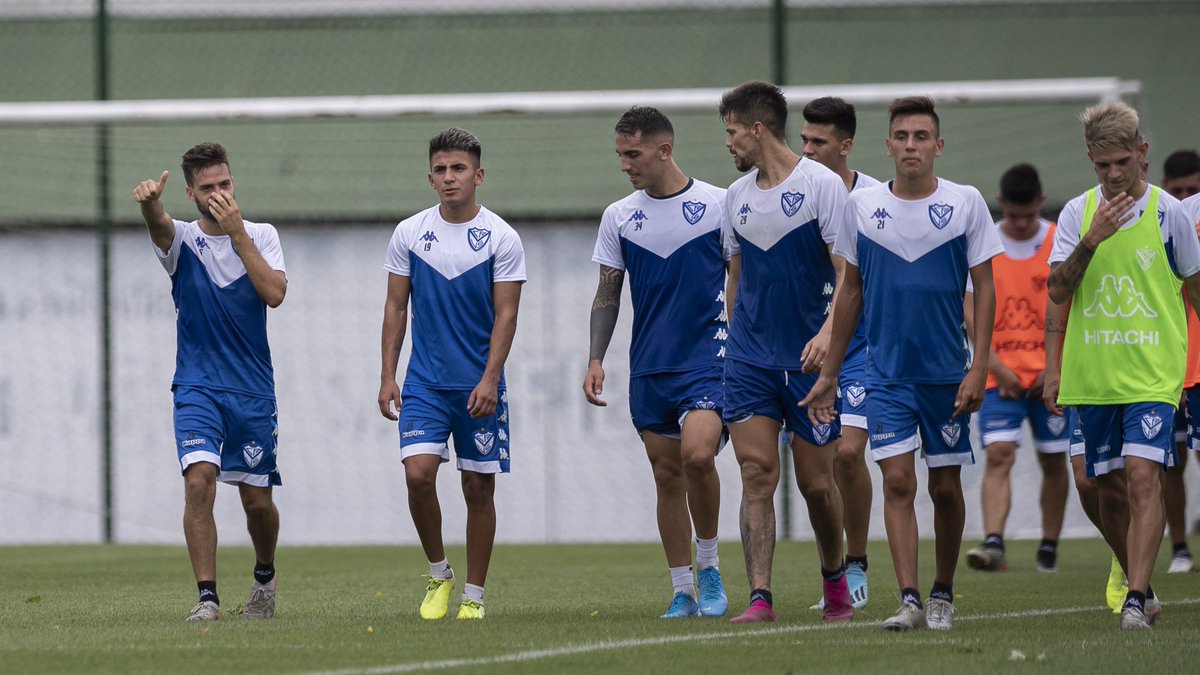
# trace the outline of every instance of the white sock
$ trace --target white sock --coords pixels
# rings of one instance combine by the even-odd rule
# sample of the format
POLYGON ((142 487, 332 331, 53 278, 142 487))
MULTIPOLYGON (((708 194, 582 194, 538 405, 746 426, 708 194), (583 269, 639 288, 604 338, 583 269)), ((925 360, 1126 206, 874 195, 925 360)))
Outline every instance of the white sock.
POLYGON ((441 562, 429 562, 430 576, 439 579, 445 579, 452 578, 453 574, 447 559, 443 559, 441 562))
POLYGON ((464 589, 461 596, 460 601, 473 600, 479 604, 483 604, 484 592, 484 587, 468 583, 464 585, 464 589))
POLYGON ((688 565, 679 567, 670 567, 669 570, 675 595, 684 592, 695 600, 696 594, 692 567, 688 565))
POLYGON ((696 565, 698 569, 705 569, 711 567, 719 567, 718 546, 718 539, 715 537, 711 539, 696 538, 696 565))

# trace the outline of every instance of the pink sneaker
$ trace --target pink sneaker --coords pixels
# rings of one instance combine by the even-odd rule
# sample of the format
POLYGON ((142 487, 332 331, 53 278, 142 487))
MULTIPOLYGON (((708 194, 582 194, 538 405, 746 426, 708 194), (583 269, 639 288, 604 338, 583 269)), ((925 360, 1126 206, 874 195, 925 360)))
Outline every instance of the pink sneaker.
POLYGON ((752 623, 773 622, 776 620, 776 616, 771 605, 761 599, 756 599, 750 605, 744 613, 737 617, 731 619, 731 623, 752 623))
POLYGON ((824 602, 823 617, 825 622, 845 622, 853 619, 854 613, 845 573, 837 582, 823 580, 823 590, 824 602))

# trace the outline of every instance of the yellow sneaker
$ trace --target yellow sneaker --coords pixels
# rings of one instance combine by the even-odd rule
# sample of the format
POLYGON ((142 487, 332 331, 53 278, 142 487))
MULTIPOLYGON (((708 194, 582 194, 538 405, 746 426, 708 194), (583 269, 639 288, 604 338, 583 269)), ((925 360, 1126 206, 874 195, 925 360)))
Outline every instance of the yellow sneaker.
POLYGON ((470 599, 466 599, 461 602, 457 616, 457 620, 476 620, 483 619, 485 615, 485 607, 480 603, 470 599))
POLYGON ((1110 575, 1107 582, 1106 591, 1106 598, 1107 604, 1114 614, 1120 614, 1126 597, 1128 592, 1128 584, 1124 573, 1116 556, 1113 554, 1110 571, 1110 575))
POLYGON ((419 613, 421 618, 425 620, 439 620, 445 617, 448 612, 449 599, 453 590, 453 575, 451 571, 451 577, 446 579, 430 577, 428 583, 426 596, 421 604, 419 613))

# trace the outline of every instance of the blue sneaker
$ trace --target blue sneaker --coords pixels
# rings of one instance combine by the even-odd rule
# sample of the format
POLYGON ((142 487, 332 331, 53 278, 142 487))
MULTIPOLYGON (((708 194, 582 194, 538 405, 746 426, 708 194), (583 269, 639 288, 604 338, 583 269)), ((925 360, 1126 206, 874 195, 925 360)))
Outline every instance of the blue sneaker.
POLYGON ((719 569, 714 566, 701 569, 697 575, 699 591, 699 611, 702 616, 709 617, 717 617, 724 616, 727 610, 727 599, 719 569))
POLYGON ((696 616, 700 616, 700 609, 697 601, 686 593, 681 592, 675 594, 669 607, 661 618, 667 619, 684 618, 696 616))
POLYGON ((853 563, 846 564, 845 574, 852 602, 852 606, 857 609, 865 607, 868 603, 868 597, 867 576, 865 570, 857 563, 853 563))

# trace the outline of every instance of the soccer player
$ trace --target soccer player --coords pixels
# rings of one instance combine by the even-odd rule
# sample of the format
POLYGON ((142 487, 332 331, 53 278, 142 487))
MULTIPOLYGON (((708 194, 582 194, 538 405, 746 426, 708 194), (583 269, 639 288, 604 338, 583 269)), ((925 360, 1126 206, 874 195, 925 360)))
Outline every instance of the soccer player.
POLYGON ((725 93, 718 108, 726 131, 726 143, 738 170, 750 172, 732 184, 725 198, 730 230, 726 238, 731 254, 727 298, 733 307, 725 365, 725 410, 743 484, 740 526, 751 596, 749 607, 733 623, 774 621, 771 579, 775 539, 774 496, 780 473, 779 435, 782 427, 788 434, 798 487, 806 502, 817 545, 824 587, 825 621, 849 621, 853 615, 842 556, 842 504, 833 475, 834 442, 839 435, 838 423, 810 424, 798 403, 809 390, 828 345, 830 304, 836 279, 830 249, 847 194, 838 176, 819 163, 798 156, 785 140, 787 104, 781 89, 765 82, 747 82, 725 93))
POLYGON ((430 139, 428 180, 440 203, 399 223, 391 237, 384 267, 389 273, 382 333, 382 368, 378 407, 386 419, 397 420, 411 516, 429 564, 429 581, 419 613, 424 620, 441 620, 447 613, 455 577, 444 551, 436 478, 440 464, 449 461, 449 440, 453 441, 467 513, 466 534, 467 574, 456 617, 462 620, 484 619, 484 588, 496 530, 495 474, 510 472, 509 408, 503 369, 514 339, 521 288, 526 279, 524 253, 518 234, 503 219, 476 202, 476 191, 484 180, 480 141, 465 129, 449 128, 430 139), (396 374, 411 306, 413 345, 402 392, 397 385, 396 374))
POLYGON ((213 621, 221 618, 216 579, 217 528, 213 514, 217 480, 238 486, 256 559, 250 596, 244 611, 245 619, 272 619, 276 603, 275 557, 280 518, 272 497, 273 487, 282 484, 277 466, 277 413, 272 364, 266 329, 267 307, 276 308, 284 301, 287 285, 283 255, 275 227, 244 220, 237 203, 227 152, 217 143, 203 143, 190 148, 181 158, 186 197, 195 204, 200 218, 189 223, 172 219, 161 202, 169 171, 138 184, 133 191, 160 263, 170 276, 177 315, 177 365, 172 383, 176 445, 185 488, 183 528, 200 598, 187 621, 213 621))
POLYGON ((1003 536, 1011 502, 1010 472, 1014 463, 1023 421, 1029 419, 1042 476, 1040 503, 1042 514, 1042 538, 1036 554, 1036 569, 1044 573, 1057 571, 1057 542, 1062 527, 1068 490, 1067 455, 1069 440, 1065 417, 1050 415, 1042 401, 1046 359, 1043 332, 1048 268, 1054 225, 1039 216, 1045 198, 1036 168, 1028 164, 1017 164, 1002 175, 998 200, 1003 218, 996 224, 1005 252, 992 260, 996 298, 996 311, 985 396, 978 418, 987 461, 981 492, 985 538, 981 546, 967 551, 968 566, 985 571, 1007 570, 1003 536))
POLYGON ((984 395, 988 359, 969 356, 986 354, 991 339, 992 321, 978 320, 968 341, 963 306, 968 274, 972 282, 974 316, 994 317, 995 299, 990 260, 1004 251, 979 190, 936 177, 933 166, 944 145, 933 101, 923 96, 897 99, 891 104, 887 152, 895 162, 895 178, 886 184, 852 193, 834 251, 846 260, 844 285, 836 299, 832 342, 819 378, 806 400, 813 423, 836 419, 835 390, 847 347, 861 314, 868 344, 868 380, 873 388, 867 405, 872 455, 882 470, 887 536, 900 589, 901 608, 882 624, 885 630, 951 629, 953 621, 953 584, 965 518, 960 466, 974 462, 969 436, 969 413, 978 409, 984 395), (927 604, 918 592, 915 452, 920 448, 928 467, 928 487, 934 510, 936 573, 927 604))
POLYGON ((600 280, 592 306, 590 326, 590 357, 582 389, 589 404, 607 406, 602 397, 605 376, 603 361, 617 322, 623 281, 628 271, 633 300, 634 318, 629 391, 632 420, 644 444, 656 484, 658 524, 673 587, 673 598, 663 618, 725 615, 727 604, 716 548, 721 486, 714 459, 724 440, 722 368, 726 328, 724 299, 725 261, 722 244, 725 190, 689 177, 674 162, 674 127, 664 114, 652 107, 633 107, 623 114, 615 126, 615 150, 635 192, 604 210, 593 258, 600 266, 600 280), (690 541, 694 522, 696 534, 696 572, 694 576, 690 541))
MULTIPOLYGON (((1185 471, 1188 457, 1189 435, 1193 434, 1200 438, 1200 431, 1193 432, 1188 428, 1187 413, 1182 407, 1176 416, 1178 465, 1167 468, 1164 487, 1164 498, 1167 527, 1173 550, 1167 573, 1184 573, 1192 571, 1195 564, 1187 543, 1185 471)), ((1193 150, 1180 150, 1171 154, 1164 162, 1162 188, 1177 199, 1183 200, 1200 193, 1200 156, 1193 150)), ((1193 420, 1200 414, 1200 391, 1192 391, 1200 381, 1200 324, 1193 313, 1188 312, 1188 358, 1184 384, 1186 401, 1192 402, 1188 407, 1196 406, 1193 420)))
MULTIPOLYGON (((866 379, 866 350, 865 337, 861 323, 851 342, 839 379, 842 410, 840 417, 842 436, 836 441, 835 476, 843 507, 843 523, 846 536, 846 575, 853 606, 858 609, 868 604, 867 549, 872 499, 872 484, 865 457, 867 438, 866 400, 870 388, 866 379)), ((855 107, 838 97, 822 97, 809 102, 803 109, 802 150, 805 157, 818 161, 838 175, 849 192, 879 185, 879 180, 848 167, 848 157, 853 147, 857 124, 855 107)), ((845 262, 835 255, 834 268, 840 268, 845 262)), ((823 599, 810 609, 824 609, 823 599)))
POLYGON ((1059 304, 1072 301, 1064 339, 1059 405, 1077 406, 1089 470, 1097 478, 1104 531, 1127 572, 1129 588, 1119 623, 1124 630, 1148 629, 1161 612, 1157 602, 1148 602, 1153 563, 1163 533, 1162 470, 1174 462, 1172 422, 1181 394, 1186 356, 1186 318, 1180 288, 1185 281, 1192 296, 1200 295, 1200 243, 1179 201, 1147 182, 1141 169, 1149 147, 1139 129, 1137 112, 1120 102, 1095 105, 1082 113, 1085 142, 1099 185, 1067 203, 1061 214, 1050 259, 1049 298, 1059 304), (1112 473, 1123 466, 1127 483, 1127 512, 1110 486, 1112 473))

